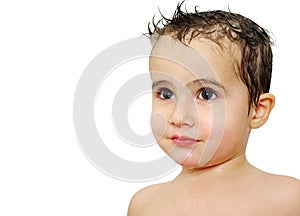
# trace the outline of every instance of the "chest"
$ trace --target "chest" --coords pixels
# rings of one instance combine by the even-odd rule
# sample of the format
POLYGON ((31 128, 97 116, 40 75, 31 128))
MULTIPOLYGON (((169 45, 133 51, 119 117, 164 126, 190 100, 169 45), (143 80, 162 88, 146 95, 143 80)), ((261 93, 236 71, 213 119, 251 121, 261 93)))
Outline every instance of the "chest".
POLYGON ((239 215, 248 216, 270 215, 274 216, 278 213, 266 197, 258 196, 254 193, 250 193, 246 194, 242 191, 236 191, 216 190, 212 189, 208 190, 175 190, 171 191, 163 191, 157 196, 152 198, 143 209, 143 212, 139 215, 148 216, 158 215, 171 216, 241 216, 239 215))

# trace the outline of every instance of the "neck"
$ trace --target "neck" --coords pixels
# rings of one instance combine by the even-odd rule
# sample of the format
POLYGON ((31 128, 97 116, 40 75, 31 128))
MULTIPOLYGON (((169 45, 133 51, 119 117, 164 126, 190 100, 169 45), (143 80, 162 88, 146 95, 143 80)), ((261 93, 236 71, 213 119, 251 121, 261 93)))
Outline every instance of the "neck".
POLYGON ((243 168, 249 167, 250 164, 248 162, 246 158, 245 153, 240 153, 242 154, 237 155, 229 160, 215 165, 202 167, 198 168, 182 167, 182 171, 179 175, 178 177, 199 176, 203 176, 202 174, 218 176, 226 174, 235 173, 240 170, 243 170, 243 168))

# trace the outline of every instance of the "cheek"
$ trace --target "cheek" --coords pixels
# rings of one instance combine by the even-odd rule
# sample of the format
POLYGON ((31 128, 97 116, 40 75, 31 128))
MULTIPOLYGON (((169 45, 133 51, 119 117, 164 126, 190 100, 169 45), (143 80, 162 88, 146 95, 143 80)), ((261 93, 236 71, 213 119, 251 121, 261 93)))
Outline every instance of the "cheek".
POLYGON ((234 108, 234 106, 229 107, 228 109, 226 123, 226 134, 225 138, 228 139, 232 138, 235 142, 239 142, 241 145, 245 142, 247 142, 248 136, 250 132, 250 126, 249 128, 250 122, 250 118, 248 115, 247 102, 242 103, 242 99, 239 107, 237 104, 234 108))
POLYGON ((170 106, 162 105, 154 100, 153 102, 152 100, 152 110, 150 122, 153 134, 157 142, 161 140, 161 139, 164 135, 166 131, 167 126, 171 108, 170 106))
POLYGON ((231 113, 227 113, 223 132, 221 140, 213 159, 212 159, 211 163, 217 162, 220 160, 227 160, 239 152, 244 151, 245 148, 247 143, 250 131, 249 127, 248 126, 248 121, 249 121, 246 115, 245 114, 241 114, 238 112, 233 112, 231 113))
POLYGON ((166 128, 166 119, 164 115, 160 112, 157 112, 153 111, 151 116, 151 120, 150 121, 153 134, 156 140, 159 141, 163 136, 165 132, 166 128))
POLYGON ((223 132, 225 127, 225 114, 223 105, 221 106, 217 104, 217 105, 208 104, 198 110, 198 115, 199 133, 204 140, 212 139, 214 140, 218 139, 219 141, 222 136, 223 136, 223 132))
POLYGON ((246 145, 249 134, 248 123, 249 119, 248 119, 246 110, 241 107, 241 105, 222 102, 223 103, 216 103, 211 105, 210 109, 207 108, 201 112, 198 112, 203 116, 199 116, 199 120, 200 126, 199 131, 202 137, 206 142, 203 150, 200 157, 200 165, 213 164, 222 161, 226 160, 230 157, 243 149, 246 145))
POLYGON ((224 109, 220 110, 213 109, 215 110, 211 111, 201 118, 200 119, 200 129, 201 137, 205 140, 205 144, 200 156, 199 163, 200 166, 205 166, 215 155, 222 145, 223 140, 226 132, 226 123, 224 109))

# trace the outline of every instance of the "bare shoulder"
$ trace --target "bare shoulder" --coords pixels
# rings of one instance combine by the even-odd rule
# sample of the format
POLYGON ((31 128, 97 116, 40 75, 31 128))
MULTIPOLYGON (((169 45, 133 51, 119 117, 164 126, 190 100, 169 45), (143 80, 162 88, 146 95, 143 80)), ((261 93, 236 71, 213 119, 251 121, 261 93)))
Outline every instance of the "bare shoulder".
POLYGON ((286 176, 274 175, 270 175, 270 181, 268 181, 270 184, 270 190, 272 189, 273 192, 270 191, 270 197, 272 197, 276 203, 277 202, 281 207, 281 208, 285 209, 287 215, 300 215, 300 181, 297 179, 292 177, 286 176))
POLYGON ((140 211, 151 199, 153 197, 158 193, 160 189, 165 183, 160 183, 162 184, 157 184, 148 186, 142 189, 135 193, 130 202, 128 210, 128 216, 131 216, 140 215, 139 213, 140 211))

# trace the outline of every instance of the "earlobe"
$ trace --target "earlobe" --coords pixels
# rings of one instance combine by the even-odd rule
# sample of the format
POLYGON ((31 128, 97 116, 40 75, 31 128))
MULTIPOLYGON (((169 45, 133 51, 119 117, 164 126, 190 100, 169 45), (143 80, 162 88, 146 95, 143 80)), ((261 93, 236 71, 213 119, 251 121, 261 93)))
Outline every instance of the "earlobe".
POLYGON ((263 93, 265 94, 261 94, 258 102, 257 106, 253 107, 251 122, 251 128, 258 128, 262 126, 268 120, 270 113, 272 110, 275 104, 275 97, 270 93, 263 93))

